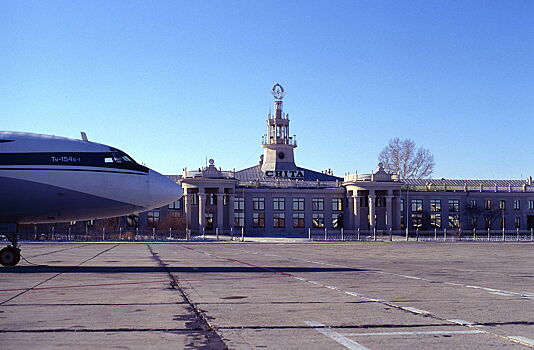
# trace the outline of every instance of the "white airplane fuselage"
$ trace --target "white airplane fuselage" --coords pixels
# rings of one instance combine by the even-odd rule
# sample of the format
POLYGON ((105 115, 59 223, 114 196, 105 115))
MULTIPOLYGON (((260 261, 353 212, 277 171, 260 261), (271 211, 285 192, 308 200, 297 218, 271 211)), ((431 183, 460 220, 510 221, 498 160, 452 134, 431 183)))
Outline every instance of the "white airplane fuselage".
POLYGON ((47 135, 15 132, 0 131, 0 223, 15 223, 19 224, 76 221, 110 217, 132 214, 163 206, 180 198, 183 191, 179 185, 157 172, 137 163, 125 153, 115 148, 102 144, 86 141, 47 135))

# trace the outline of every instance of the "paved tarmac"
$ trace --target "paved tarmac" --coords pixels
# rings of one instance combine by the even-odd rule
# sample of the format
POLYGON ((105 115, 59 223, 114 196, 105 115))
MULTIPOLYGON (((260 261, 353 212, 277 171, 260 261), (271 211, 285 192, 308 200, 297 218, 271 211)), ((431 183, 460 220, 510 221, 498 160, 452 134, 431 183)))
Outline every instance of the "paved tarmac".
POLYGON ((0 268, 0 349, 352 349, 534 349, 534 243, 409 243, 393 242, 339 243, 277 243, 67 243, 35 243, 22 245, 22 253, 34 266, 25 261, 13 268, 0 268))

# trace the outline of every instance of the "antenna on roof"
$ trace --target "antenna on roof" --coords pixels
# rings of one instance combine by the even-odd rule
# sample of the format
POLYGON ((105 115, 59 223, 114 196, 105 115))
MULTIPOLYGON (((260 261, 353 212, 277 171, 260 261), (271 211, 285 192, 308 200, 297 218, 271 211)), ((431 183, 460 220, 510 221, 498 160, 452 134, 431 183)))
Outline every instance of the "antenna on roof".
POLYGON ((82 140, 86 142, 88 142, 88 139, 86 133, 82 131, 83 132, 80 132, 82 140))

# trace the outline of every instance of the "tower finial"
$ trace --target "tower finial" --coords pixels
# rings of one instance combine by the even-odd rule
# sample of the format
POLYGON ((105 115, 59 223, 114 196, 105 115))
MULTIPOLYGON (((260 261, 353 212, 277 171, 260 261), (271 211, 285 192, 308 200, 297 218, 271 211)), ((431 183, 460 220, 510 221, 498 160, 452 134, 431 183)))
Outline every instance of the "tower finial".
POLYGON ((284 88, 278 83, 274 85, 271 91, 271 93, 274 97, 275 99, 280 101, 281 100, 283 99, 286 93, 285 92, 284 88))

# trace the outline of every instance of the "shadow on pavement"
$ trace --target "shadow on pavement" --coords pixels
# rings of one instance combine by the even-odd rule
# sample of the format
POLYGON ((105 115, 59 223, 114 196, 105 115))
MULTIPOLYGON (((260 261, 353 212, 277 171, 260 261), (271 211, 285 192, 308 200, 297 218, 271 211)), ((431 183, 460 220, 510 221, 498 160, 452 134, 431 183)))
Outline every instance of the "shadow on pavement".
POLYGON ((6 267, 0 268, 0 273, 144 273, 165 272, 188 273, 263 273, 284 272, 288 273, 305 272, 355 272, 372 271, 368 269, 346 268, 336 268, 328 267, 324 268, 314 267, 273 267, 269 266, 261 267, 220 267, 216 266, 210 267, 177 267, 169 266, 165 267, 135 266, 44 266, 24 266, 6 267))

